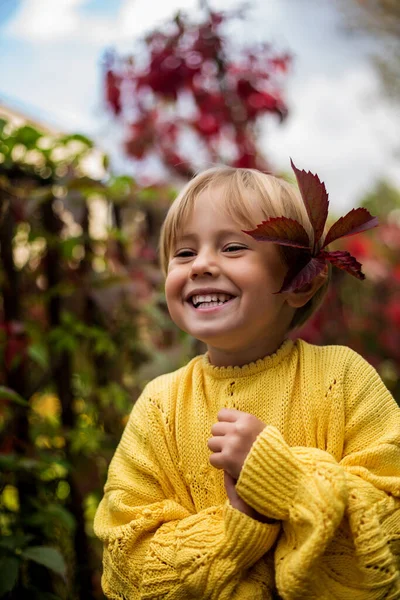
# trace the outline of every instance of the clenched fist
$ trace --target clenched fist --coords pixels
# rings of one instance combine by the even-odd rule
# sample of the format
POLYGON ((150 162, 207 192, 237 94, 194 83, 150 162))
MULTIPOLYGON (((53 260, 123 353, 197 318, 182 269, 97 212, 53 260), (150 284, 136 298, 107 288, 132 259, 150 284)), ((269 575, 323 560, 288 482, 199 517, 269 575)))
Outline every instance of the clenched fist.
POLYGON ((213 425, 211 429, 212 437, 208 441, 208 447, 213 453, 210 457, 210 461, 211 465, 218 469, 222 469, 228 473, 234 480, 238 479, 245 460, 254 442, 266 425, 256 417, 254 415, 233 409, 222 408, 217 415, 218 422, 213 425))

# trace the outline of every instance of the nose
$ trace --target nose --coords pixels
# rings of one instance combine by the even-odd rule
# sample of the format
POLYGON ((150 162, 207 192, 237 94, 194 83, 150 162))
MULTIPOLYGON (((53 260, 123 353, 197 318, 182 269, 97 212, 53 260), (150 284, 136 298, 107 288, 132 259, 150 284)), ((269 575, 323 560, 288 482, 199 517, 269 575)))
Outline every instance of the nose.
POLYGON ((208 251, 203 251, 198 253, 192 264, 190 272, 190 278, 193 280, 198 277, 207 276, 212 277, 216 277, 219 273, 219 267, 217 259, 212 252, 208 251))

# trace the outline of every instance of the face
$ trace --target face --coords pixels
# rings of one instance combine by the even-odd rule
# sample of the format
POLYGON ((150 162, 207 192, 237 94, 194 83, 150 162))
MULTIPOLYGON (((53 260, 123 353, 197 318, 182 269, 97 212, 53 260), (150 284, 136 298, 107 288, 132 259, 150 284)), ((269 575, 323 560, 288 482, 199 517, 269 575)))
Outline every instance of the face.
POLYGON ((171 317, 181 329, 207 344, 211 362, 215 364, 245 364, 274 352, 282 342, 294 312, 287 302, 285 294, 275 294, 281 287, 286 271, 282 257, 276 245, 264 242, 258 242, 241 231, 237 223, 224 211, 221 200, 222 192, 217 189, 200 193, 190 216, 184 224, 181 233, 171 253, 166 281, 166 298, 171 317))

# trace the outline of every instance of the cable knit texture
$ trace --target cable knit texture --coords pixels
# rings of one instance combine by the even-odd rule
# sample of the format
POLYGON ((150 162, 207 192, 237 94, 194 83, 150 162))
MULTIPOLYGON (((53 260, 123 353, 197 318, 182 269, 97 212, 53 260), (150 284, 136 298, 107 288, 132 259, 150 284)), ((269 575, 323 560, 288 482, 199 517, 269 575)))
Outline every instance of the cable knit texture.
POLYGON ((394 600, 400 598, 400 410, 374 369, 350 348, 335 346, 317 347, 303 342, 286 340, 275 354, 242 367, 214 367, 205 355, 194 358, 186 367, 149 382, 135 406, 110 466, 105 493, 95 516, 95 531, 104 544, 103 590, 108 598, 118 600, 154 599, 253 600, 281 598, 285 600, 394 600), (210 467, 207 441, 221 407, 233 408, 254 414, 267 425, 250 449, 236 487, 239 495, 257 511, 270 519, 266 524, 253 519, 230 507, 223 484, 223 472, 210 467))

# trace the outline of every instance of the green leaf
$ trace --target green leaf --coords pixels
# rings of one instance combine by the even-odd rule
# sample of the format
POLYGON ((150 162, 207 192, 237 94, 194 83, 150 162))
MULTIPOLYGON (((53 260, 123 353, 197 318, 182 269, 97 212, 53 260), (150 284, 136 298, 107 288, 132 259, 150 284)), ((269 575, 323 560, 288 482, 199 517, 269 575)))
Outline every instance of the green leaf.
POLYGON ((5 127, 8 123, 8 121, 2 118, 0 118, 0 133, 2 133, 5 127))
POLYGON ((80 236, 67 238, 61 242, 60 247, 62 257, 69 260, 73 258, 73 254, 75 247, 80 246, 84 242, 84 238, 81 234, 80 236))
POLYGON ((44 566, 65 578, 66 575, 66 564, 64 558, 58 550, 54 548, 46 546, 32 546, 22 551, 21 556, 26 559, 33 561, 44 566))
POLYGON ((25 125, 17 130, 14 134, 15 143, 19 143, 25 145, 28 149, 32 149, 36 147, 37 142, 43 135, 36 129, 29 125, 25 125))
POLYGON ((93 143, 90 139, 82 134, 77 133, 75 134, 63 136, 60 140, 62 143, 66 144, 71 141, 76 141, 80 142, 84 144, 89 148, 92 148, 94 144, 93 143))
POLYGON ((61 328, 57 328, 50 332, 49 338, 54 352, 59 353, 65 352, 73 354, 77 350, 79 342, 76 337, 65 332, 65 330, 61 328))
POLYGON ((16 392, 9 388, 4 386, 0 386, 0 399, 3 399, 10 400, 16 404, 27 407, 29 406, 29 402, 28 402, 24 399, 16 392))
POLYGON ((14 551, 19 548, 26 546, 32 540, 34 536, 29 534, 17 533, 18 534, 7 536, 3 536, 0 540, 0 547, 12 551, 14 551))
POLYGON ((148 187, 150 188, 144 188, 139 191, 138 196, 139 200, 143 202, 150 202, 156 200, 158 197, 158 193, 156 189, 152 187, 148 187))
POLYGON ((20 561, 15 557, 7 557, 0 558, 0 597, 11 591, 15 586, 17 582, 19 573, 20 561))
POLYGON ((38 343, 34 343, 29 346, 28 351, 28 356, 38 365, 43 369, 47 369, 49 365, 49 360, 47 348, 42 344, 38 343))
POLYGON ((22 458, 14 453, 8 454, 0 454, 0 472, 9 471, 13 472, 20 471, 26 471, 31 472, 37 469, 44 468, 42 467, 48 465, 44 462, 36 459, 30 458, 22 458))
POLYGON ((12 453, 8 454, 0 454, 0 471, 3 472, 7 470, 8 471, 13 471, 17 469, 18 467, 18 463, 19 459, 16 454, 12 453))
POLYGON ((38 506, 38 511, 33 514, 30 518, 26 518, 25 523, 35 527, 39 527, 44 531, 54 531, 54 527, 62 525, 69 531, 74 532, 76 524, 72 514, 60 505, 53 504, 40 509, 38 506))
POLYGON ((76 528, 76 524, 75 520, 73 516, 69 511, 59 504, 52 504, 47 507, 46 513, 48 514, 48 517, 53 519, 59 523, 63 524, 69 531, 73 532, 76 528))
POLYGON ((123 200, 128 197, 131 193, 134 187, 135 182, 132 177, 122 175, 111 178, 108 184, 106 191, 106 195, 115 202, 119 200, 123 200))
POLYGON ((79 191, 82 195, 87 196, 97 193, 103 193, 105 189, 105 185, 100 181, 94 180, 89 177, 85 176, 80 176, 70 179, 67 183, 67 187, 69 191, 79 191))

